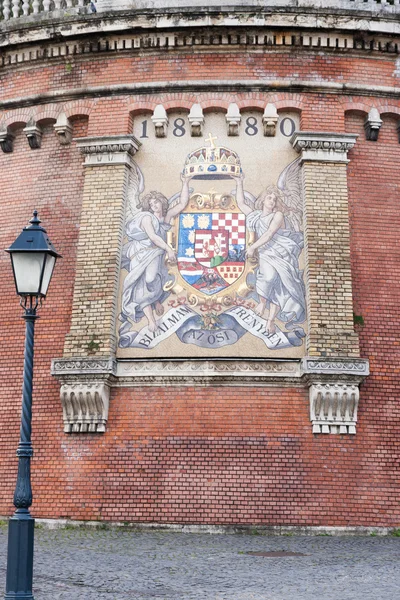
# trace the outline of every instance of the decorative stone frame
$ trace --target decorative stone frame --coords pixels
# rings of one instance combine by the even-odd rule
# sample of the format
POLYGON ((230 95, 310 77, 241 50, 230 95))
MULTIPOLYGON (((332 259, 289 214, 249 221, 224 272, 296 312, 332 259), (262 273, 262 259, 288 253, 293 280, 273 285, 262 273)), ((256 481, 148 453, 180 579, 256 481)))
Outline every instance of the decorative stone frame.
POLYGON ((234 359, 148 360, 117 361, 115 327, 121 249, 125 219, 125 206, 133 155, 139 150, 140 143, 131 135, 79 139, 78 146, 85 157, 85 180, 71 327, 65 343, 63 358, 52 360, 52 374, 60 381, 65 433, 101 433, 105 431, 109 408, 110 387, 127 386, 253 386, 309 387, 310 417, 314 433, 355 433, 360 384, 369 373, 368 361, 360 358, 358 340, 353 325, 352 292, 346 163, 347 153, 356 143, 356 136, 347 134, 308 132, 295 132, 291 140, 294 147, 301 155, 303 167, 307 296, 308 319, 307 356, 301 360, 238 360, 234 359), (86 300, 87 293, 100 278, 103 283, 101 297, 89 305, 86 300), (336 260, 323 261, 334 235, 337 248, 336 260), (107 226, 108 236, 106 245, 100 232, 107 226))

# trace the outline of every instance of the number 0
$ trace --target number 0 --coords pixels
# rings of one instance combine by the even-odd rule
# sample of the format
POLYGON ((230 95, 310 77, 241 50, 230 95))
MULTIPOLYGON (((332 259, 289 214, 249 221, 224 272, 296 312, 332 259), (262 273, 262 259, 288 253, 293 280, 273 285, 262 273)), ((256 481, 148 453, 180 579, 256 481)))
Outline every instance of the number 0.
POLYGON ((282 134, 286 137, 291 137, 293 134, 296 128, 295 123, 292 118, 285 117, 280 123, 280 130, 282 134), (288 128, 286 126, 287 121, 290 125, 289 126, 290 130, 288 132, 288 128))

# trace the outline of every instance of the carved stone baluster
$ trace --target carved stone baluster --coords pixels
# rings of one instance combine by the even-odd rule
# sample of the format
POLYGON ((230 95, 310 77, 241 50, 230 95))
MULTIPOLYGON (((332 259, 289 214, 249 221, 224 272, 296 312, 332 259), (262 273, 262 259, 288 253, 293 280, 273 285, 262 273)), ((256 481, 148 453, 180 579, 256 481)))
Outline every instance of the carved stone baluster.
POLYGON ((10 0, 3 0, 3 16, 4 20, 8 20, 10 17, 10 0))
POLYGON ((13 18, 17 18, 19 16, 20 10, 20 0, 12 0, 12 8, 13 18))
POLYGON ((24 17, 25 16, 29 15, 29 13, 30 5, 29 0, 23 0, 22 8, 23 12, 24 17))
POLYGON ((39 13, 39 9, 40 5, 39 0, 33 0, 32 6, 33 10, 33 14, 37 14, 39 13))
POLYGON ((67 8, 69 8, 73 7, 73 0, 67 0, 67 8))
POLYGON ((54 0, 55 10, 61 10, 61 0, 54 0))
POLYGON ((50 0, 43 0, 43 12, 49 12, 50 8, 50 0))

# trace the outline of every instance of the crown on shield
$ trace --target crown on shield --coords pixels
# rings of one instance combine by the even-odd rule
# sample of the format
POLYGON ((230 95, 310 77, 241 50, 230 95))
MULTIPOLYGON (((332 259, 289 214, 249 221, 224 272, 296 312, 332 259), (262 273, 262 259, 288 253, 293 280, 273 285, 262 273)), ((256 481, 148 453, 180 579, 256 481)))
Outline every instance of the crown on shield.
POLYGON ((190 153, 187 157, 184 168, 184 175, 189 176, 193 179, 229 179, 233 176, 238 176, 241 172, 240 160, 237 153, 224 146, 215 146, 214 141, 218 138, 212 137, 209 133, 209 138, 205 141, 210 143, 210 147, 202 147, 190 153))

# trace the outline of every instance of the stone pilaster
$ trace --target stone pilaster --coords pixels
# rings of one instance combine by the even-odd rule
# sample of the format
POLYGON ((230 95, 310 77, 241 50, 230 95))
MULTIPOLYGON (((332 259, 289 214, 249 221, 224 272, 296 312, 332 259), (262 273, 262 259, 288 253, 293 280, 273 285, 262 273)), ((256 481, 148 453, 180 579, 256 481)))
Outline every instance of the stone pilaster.
POLYGON ((304 192, 304 221, 308 322, 307 355, 312 356, 334 357, 339 356, 359 356, 358 335, 354 332, 350 251, 350 238, 348 208, 347 167, 347 151, 353 147, 357 137, 350 135, 300 132, 293 135, 292 142, 294 147, 302 153, 304 192))
POLYGON ((63 360, 54 360, 53 373, 60 380, 65 432, 85 432, 104 432, 108 415, 109 387, 113 377, 116 348, 116 314, 122 241, 125 216, 125 207, 133 154, 138 150, 140 144, 132 135, 97 138, 84 138, 79 140, 77 145, 84 157, 85 174, 79 238, 77 248, 77 262, 70 330, 65 339, 63 360), (54 364, 61 364, 62 368, 55 368, 54 364), (85 368, 89 363, 90 369, 85 368))
POLYGON ((116 348, 116 309, 125 208, 131 158, 140 145, 133 136, 113 136, 105 138, 81 138, 77 144, 85 158, 85 175, 79 239, 77 249, 77 262, 70 332, 66 337, 63 357, 114 356, 116 348))
POLYGON ((301 154, 303 171, 305 252, 308 323, 308 332, 306 350, 308 356, 303 360, 303 372, 310 391, 310 418, 313 424, 313 433, 346 433, 355 434, 359 396, 359 385, 368 373, 368 361, 360 359, 358 334, 354 331, 348 200, 347 171, 347 153, 356 143, 356 135, 308 132, 296 132, 291 139, 293 145, 301 154))

